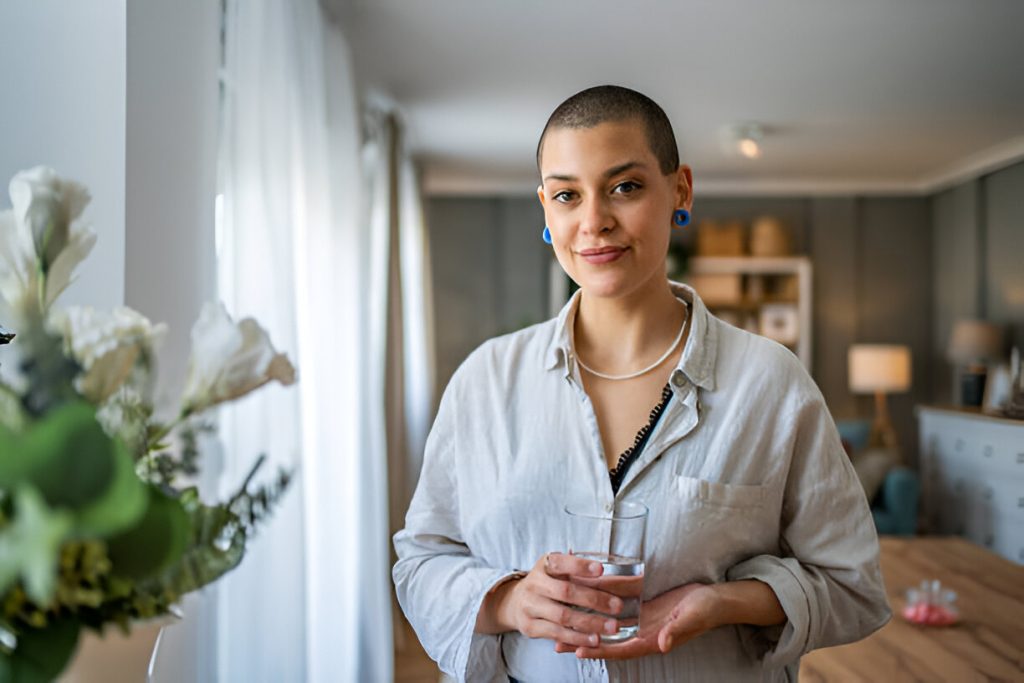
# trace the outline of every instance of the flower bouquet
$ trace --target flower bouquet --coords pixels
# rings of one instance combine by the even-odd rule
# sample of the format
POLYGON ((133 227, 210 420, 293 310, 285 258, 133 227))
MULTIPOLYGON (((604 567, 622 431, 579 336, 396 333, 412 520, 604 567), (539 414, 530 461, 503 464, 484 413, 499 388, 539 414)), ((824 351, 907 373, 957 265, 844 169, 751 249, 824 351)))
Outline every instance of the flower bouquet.
POLYGON ((176 412, 160 420, 154 405, 155 349, 165 329, 126 307, 109 312, 53 305, 97 240, 94 233, 78 220, 90 197, 84 187, 41 167, 17 174, 9 185, 13 209, 0 213, 0 293, 10 309, 0 331, 4 380, 0 380, 0 681, 49 681, 66 668, 84 628, 99 632, 113 625, 127 633, 135 622, 173 613, 183 596, 213 582, 240 563, 248 540, 289 485, 289 472, 280 472, 267 486, 251 486, 262 457, 228 500, 212 504, 202 501, 191 481, 200 473, 200 442, 213 428, 208 416, 213 407, 236 399, 272 381, 293 384, 295 371, 285 355, 276 352, 264 330, 252 318, 233 323, 222 305, 206 305, 193 329, 189 375, 176 412))

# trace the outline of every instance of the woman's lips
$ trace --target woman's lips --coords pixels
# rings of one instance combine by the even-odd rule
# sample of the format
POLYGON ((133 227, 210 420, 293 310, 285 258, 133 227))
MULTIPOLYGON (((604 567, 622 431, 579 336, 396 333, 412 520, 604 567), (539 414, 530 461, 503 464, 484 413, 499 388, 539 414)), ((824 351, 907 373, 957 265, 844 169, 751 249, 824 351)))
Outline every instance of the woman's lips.
POLYGON ((586 261, 591 264, 605 264, 618 260, 627 250, 621 247, 604 247, 595 249, 586 249, 579 252, 580 256, 586 261))

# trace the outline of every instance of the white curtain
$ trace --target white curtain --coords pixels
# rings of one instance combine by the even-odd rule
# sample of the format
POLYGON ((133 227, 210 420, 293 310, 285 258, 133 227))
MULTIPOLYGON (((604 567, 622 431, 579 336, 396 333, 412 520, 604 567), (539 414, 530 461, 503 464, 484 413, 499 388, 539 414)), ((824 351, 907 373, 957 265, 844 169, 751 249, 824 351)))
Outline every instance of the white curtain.
POLYGON ((267 326, 277 346, 293 356, 299 369, 299 386, 262 392, 224 414, 225 490, 237 485, 256 454, 267 453, 271 464, 298 467, 295 484, 267 529, 254 541, 241 567, 224 581, 219 592, 219 680, 224 681, 390 681, 392 657, 383 394, 387 243, 363 217, 367 208, 360 164, 359 122, 349 54, 341 33, 327 23, 316 0, 229 0, 226 19, 225 90, 222 161, 223 202, 219 259, 221 295, 235 315, 254 315, 267 326))
POLYGON ((435 405, 435 345, 433 311, 432 275, 430 267, 429 242, 423 208, 419 176, 403 143, 399 187, 402 291, 403 295, 403 344, 405 375, 405 418, 407 427, 406 492, 403 509, 407 508, 418 479, 426 438, 433 420, 435 405))

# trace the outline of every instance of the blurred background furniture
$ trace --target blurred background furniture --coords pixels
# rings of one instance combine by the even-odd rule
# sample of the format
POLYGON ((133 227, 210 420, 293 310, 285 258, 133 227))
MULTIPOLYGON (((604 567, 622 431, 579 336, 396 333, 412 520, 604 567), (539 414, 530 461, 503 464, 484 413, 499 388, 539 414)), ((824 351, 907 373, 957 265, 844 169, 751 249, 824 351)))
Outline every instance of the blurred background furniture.
POLYGON ((870 344, 856 344, 850 347, 848 354, 849 387, 852 393, 875 394, 875 418, 871 428, 869 443, 870 447, 885 447, 893 450, 896 455, 900 455, 897 439, 889 416, 886 398, 886 394, 908 392, 911 386, 911 353, 909 347, 900 345, 870 344))
POLYGON ((1020 654, 1024 641, 1024 568, 964 540, 953 537, 904 539, 883 536, 880 540, 881 550, 880 563, 888 597, 894 613, 892 620, 876 633, 857 643, 814 651, 802 658, 799 677, 803 683, 866 681, 1024 681, 1024 659, 1020 654), (917 586, 923 579, 936 579, 959 595, 955 604, 960 613, 960 623, 952 627, 917 626, 906 621, 900 616, 906 589, 917 586))
POLYGON ((999 361, 1002 357, 1003 347, 1003 329, 995 324, 981 320, 969 319, 962 319, 955 322, 947 351, 947 358, 954 366, 954 401, 956 405, 971 406, 981 406, 987 377, 989 364, 999 361))
POLYGON ((867 420, 849 419, 837 421, 837 428, 868 498, 878 533, 907 536, 916 534, 918 526, 918 509, 921 485, 918 475, 911 469, 901 465, 896 454, 884 448, 868 447, 872 424, 867 420))
POLYGON ((916 411, 920 423, 921 471, 923 482, 923 520, 928 532, 962 536, 1015 562, 1024 563, 1024 421, 985 415, 979 409, 919 406, 916 411))
POLYGON ((698 256, 689 259, 685 275, 669 274, 693 286, 714 315, 733 325, 770 338, 788 347, 797 355, 808 370, 812 369, 812 266, 809 258, 800 256, 784 257, 698 256))

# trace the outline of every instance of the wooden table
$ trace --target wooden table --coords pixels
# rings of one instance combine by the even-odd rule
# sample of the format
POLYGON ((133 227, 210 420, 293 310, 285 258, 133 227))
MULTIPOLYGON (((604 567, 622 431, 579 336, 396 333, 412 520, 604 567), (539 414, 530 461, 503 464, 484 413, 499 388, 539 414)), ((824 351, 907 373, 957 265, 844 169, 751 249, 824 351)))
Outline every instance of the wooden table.
POLYGON ((881 567, 894 616, 886 626, 865 640, 853 644, 815 651, 803 658, 800 671, 800 682, 903 681, 1011 681, 1024 682, 1024 568, 959 537, 883 538, 881 542, 881 567), (904 620, 899 613, 905 604, 904 591, 934 577, 957 592, 961 623, 947 628, 916 626, 904 620))

